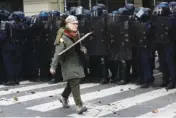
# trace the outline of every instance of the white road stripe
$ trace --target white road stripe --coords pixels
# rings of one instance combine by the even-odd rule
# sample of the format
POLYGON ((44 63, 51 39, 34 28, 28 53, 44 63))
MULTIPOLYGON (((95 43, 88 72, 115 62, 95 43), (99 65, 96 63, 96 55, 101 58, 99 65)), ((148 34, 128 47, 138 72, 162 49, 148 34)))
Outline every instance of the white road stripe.
MULTIPOLYGON (((86 113, 82 116, 95 116, 99 117, 104 116, 110 114, 112 114, 114 110, 115 112, 125 109, 141 104, 141 103, 149 101, 154 99, 157 98, 173 93, 175 93, 176 91, 176 89, 171 90, 167 91, 163 88, 164 89, 153 90, 153 91, 142 94, 132 97, 111 103, 111 105, 106 105, 98 106, 100 105, 90 106, 91 109, 86 113)), ((72 114, 68 116, 75 117, 80 116, 76 114, 72 114)))
POLYGON ((20 83, 21 85, 34 83, 35 82, 25 81, 21 81, 20 83))
MULTIPOLYGON (((50 96, 52 96, 60 94, 64 89, 65 88, 63 88, 59 89, 53 90, 41 92, 37 92, 34 94, 27 95, 18 97, 18 101, 17 102, 12 98, 6 100, 2 100, 0 101, 0 105, 2 105, 6 106, 16 104, 20 102, 20 103, 23 102, 29 101, 42 98, 50 96)), ((81 84, 81 89, 88 88, 89 88, 100 85, 101 84, 83 84, 82 86, 81 84)))
MULTIPOLYGON (((109 88, 98 91, 93 92, 84 94, 81 95, 83 102, 92 100, 105 97, 107 96, 111 96, 111 95, 119 93, 130 90, 130 89, 133 90, 138 88, 139 86, 132 84, 127 84, 129 85, 116 86, 109 88), (123 91, 120 90, 123 89, 123 91)), ((57 100, 52 102, 42 104, 35 106, 33 106, 26 109, 37 111, 44 112, 49 111, 63 107, 62 106, 62 104, 57 100)), ((69 103, 71 105, 75 104, 74 103, 73 98, 70 98, 69 103)))
POLYGON ((27 86, 23 87, 16 88, 12 88, 7 91, 5 90, 0 91, 0 96, 6 95, 14 93, 18 92, 16 91, 22 92, 32 90, 44 88, 49 87, 56 85, 58 84, 53 84, 43 83, 45 84, 40 84, 27 86))
MULTIPOLYGON (((26 81, 22 81, 21 80, 20 85, 24 85, 33 83, 35 82, 26 81)), ((0 85, 0 88, 4 88, 9 86, 0 85)))
POLYGON ((160 117, 170 118, 174 118, 175 115, 176 117, 176 103, 174 103, 169 105, 168 105, 164 107, 157 109, 159 111, 157 113, 153 113, 152 111, 137 117, 135 118, 148 118, 155 117, 162 118, 160 117))

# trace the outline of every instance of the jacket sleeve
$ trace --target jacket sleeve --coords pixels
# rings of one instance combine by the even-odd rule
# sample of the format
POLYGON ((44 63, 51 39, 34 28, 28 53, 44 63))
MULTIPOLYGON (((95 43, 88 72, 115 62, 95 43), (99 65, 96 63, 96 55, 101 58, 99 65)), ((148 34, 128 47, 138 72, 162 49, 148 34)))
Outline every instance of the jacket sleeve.
POLYGON ((60 42, 58 46, 57 44, 55 48, 55 53, 53 59, 52 57, 52 61, 50 65, 52 67, 50 68, 56 69, 58 65, 60 56, 57 54, 59 53, 65 49, 65 45, 64 42, 60 42))

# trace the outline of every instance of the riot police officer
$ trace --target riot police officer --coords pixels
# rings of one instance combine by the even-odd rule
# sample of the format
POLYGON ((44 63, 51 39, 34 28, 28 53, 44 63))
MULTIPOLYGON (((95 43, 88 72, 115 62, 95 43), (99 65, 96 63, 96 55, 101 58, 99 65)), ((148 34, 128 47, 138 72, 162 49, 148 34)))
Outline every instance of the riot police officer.
POLYGON ((104 84, 105 83, 109 82, 107 75, 108 74, 107 63, 108 48, 107 37, 107 28, 106 30, 107 22, 107 14, 105 14, 102 12, 107 10, 99 6, 95 6, 92 8, 91 15, 91 20, 87 23, 85 28, 88 28, 88 31, 94 31, 94 34, 88 39, 84 41, 85 45, 87 49, 87 53, 89 56, 90 69, 90 73, 95 77, 100 77, 100 83, 104 84))
POLYGON ((49 66, 51 59, 48 57, 50 57, 49 42, 50 25, 49 24, 49 13, 45 11, 41 11, 39 14, 40 30, 39 39, 38 50, 37 48, 38 58, 39 59, 38 62, 39 62, 38 67, 39 73, 39 77, 41 81, 47 81, 51 79, 51 74, 49 72, 49 66))
POLYGON ((117 72, 118 74, 117 79, 118 79, 117 83, 120 85, 121 85, 125 84, 130 81, 129 74, 130 76, 130 65, 132 58, 132 47, 129 34, 129 15, 130 15, 129 11, 125 8, 119 8, 116 15, 116 23, 115 21, 116 27, 115 26, 113 30, 116 31, 116 38, 114 42, 114 46, 115 46, 112 52, 114 53, 114 58, 117 62, 118 69, 117 72))
POLYGON ((174 59, 173 60, 175 54, 174 51, 174 37, 175 21, 175 17, 170 17, 171 13, 168 3, 159 3, 161 4, 157 5, 153 13, 153 19, 155 27, 156 41, 156 47, 159 55, 159 59, 161 70, 163 74, 163 81, 164 79, 162 86, 165 87, 167 88, 165 89, 171 89, 175 87, 176 83, 176 79, 175 70, 176 70, 175 66, 174 59), (170 77, 170 81, 169 79, 170 77))
POLYGON ((143 88, 148 88, 153 82, 154 81, 153 77, 152 62, 151 64, 152 56, 152 46, 154 37, 153 34, 153 26, 150 20, 151 16, 151 10, 148 8, 142 8, 135 14, 134 19, 137 21, 131 21, 131 30, 133 30, 132 33, 132 41, 137 50, 136 49, 137 54, 137 58, 138 72, 140 79, 142 89, 143 88), (134 30, 135 29, 137 30, 134 30))
POLYGON ((2 58, 3 60, 2 49, 2 48, 7 38, 7 31, 6 26, 7 26, 5 22, 8 21, 8 18, 10 14, 11 13, 5 10, 0 10, 0 76, 1 80, 0 78, 0 83, 3 83, 5 80, 5 71, 4 64, 2 58))
MULTIPOLYGON (((50 58, 51 59, 53 54, 54 54, 55 49, 54 46, 54 42, 56 38, 57 33, 60 27, 60 12, 56 10, 51 10, 49 13, 49 26, 50 24, 49 28, 50 26, 49 37, 49 42, 48 40, 49 44, 49 48, 48 48, 50 56, 47 58, 50 58)), ((48 83, 52 84, 57 83, 60 81, 62 81, 61 69, 60 66, 58 66, 56 75, 55 76, 51 75, 53 76, 51 81, 48 83)))
POLYGON ((14 11, 9 17, 9 18, 11 21, 7 23, 8 32, 7 36, 8 35, 7 41, 5 42, 2 48, 2 52, 4 65, 6 73, 7 80, 5 84, 6 85, 12 85, 19 84, 19 81, 21 77, 22 67, 22 44, 24 39, 24 35, 23 37, 25 27, 24 26, 23 21, 25 17, 23 12, 19 11, 14 11))
POLYGON ((118 10, 114 10, 113 12, 109 14, 108 19, 108 35, 109 41, 108 39, 109 43, 108 41, 109 47, 109 48, 108 65, 107 63, 108 67, 110 70, 112 74, 112 76, 110 78, 110 82, 112 83, 117 82, 118 78, 117 80, 117 75, 118 71, 117 73, 118 67, 118 61, 116 57, 117 43, 118 37, 117 32, 119 32, 115 29, 119 29, 118 20, 117 18, 118 10))
MULTIPOLYGON (((132 70, 131 79, 133 78, 136 82, 136 78, 138 78, 138 74, 137 61, 137 52, 135 51, 137 51, 135 46, 133 46, 132 49, 132 57, 131 64, 127 65, 132 67, 132 70)), ((134 4, 129 3, 125 5, 124 8, 126 8, 129 12, 130 15, 128 16, 132 18, 134 14, 135 11, 139 9, 135 8, 134 4)))

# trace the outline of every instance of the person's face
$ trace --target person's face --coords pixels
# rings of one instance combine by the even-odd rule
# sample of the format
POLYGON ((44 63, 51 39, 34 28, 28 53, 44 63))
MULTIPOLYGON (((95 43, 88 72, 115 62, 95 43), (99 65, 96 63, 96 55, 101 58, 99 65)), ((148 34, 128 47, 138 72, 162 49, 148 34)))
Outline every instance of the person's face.
POLYGON ((67 26, 72 30, 75 31, 79 30, 78 29, 78 22, 71 22, 70 24, 69 22, 67 26))

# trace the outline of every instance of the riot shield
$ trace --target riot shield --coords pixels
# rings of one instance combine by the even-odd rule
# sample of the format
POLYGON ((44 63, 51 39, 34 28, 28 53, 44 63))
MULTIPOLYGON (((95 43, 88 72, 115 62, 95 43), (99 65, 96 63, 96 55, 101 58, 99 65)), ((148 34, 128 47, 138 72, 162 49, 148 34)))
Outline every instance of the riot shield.
POLYGON ((155 31, 154 29, 155 34, 155 38, 157 43, 163 43, 167 42, 171 40, 169 33, 170 33, 171 29, 172 26, 170 25, 172 25, 169 20, 169 17, 158 16, 154 16, 153 15, 152 20, 155 26, 155 31))
POLYGON ((106 22, 106 21, 104 17, 92 17, 91 19, 87 21, 85 28, 89 28, 88 29, 89 32, 93 32, 93 33, 89 38, 84 41, 84 43, 87 49, 87 54, 90 55, 107 55, 108 53, 108 45, 106 35, 107 37, 106 22))
POLYGON ((108 16, 110 17, 108 21, 109 21, 108 24, 108 33, 111 41, 110 42, 109 46, 109 50, 111 58, 113 58, 115 60, 126 60, 131 59, 131 43, 129 35, 129 21, 128 16, 108 16))

